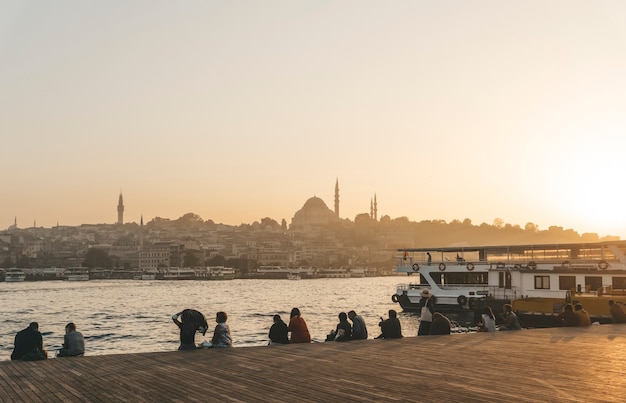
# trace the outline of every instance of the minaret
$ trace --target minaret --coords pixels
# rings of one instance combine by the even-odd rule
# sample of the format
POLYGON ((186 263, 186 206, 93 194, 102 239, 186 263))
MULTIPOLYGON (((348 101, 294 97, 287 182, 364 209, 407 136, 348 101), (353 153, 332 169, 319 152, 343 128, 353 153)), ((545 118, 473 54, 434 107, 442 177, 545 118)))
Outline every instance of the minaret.
POLYGON ((373 217, 376 222, 377 220, 377 204, 376 193, 374 196, 374 200, 373 211, 374 215, 373 217))
POLYGON ((122 193, 120 191, 118 206, 117 205, 118 219, 117 224, 119 225, 123 225, 123 214, 124 210, 123 199, 122 193))
POLYGON ((143 252, 144 243, 143 236, 143 224, 144 226, 143 219, 143 214, 141 215, 140 224, 140 251, 143 252))
POLYGON ((335 190, 334 207, 337 218, 339 218, 339 192, 338 179, 337 177, 336 183, 335 190))
POLYGON ((373 199, 370 199, 370 218, 374 219, 374 210, 373 199))

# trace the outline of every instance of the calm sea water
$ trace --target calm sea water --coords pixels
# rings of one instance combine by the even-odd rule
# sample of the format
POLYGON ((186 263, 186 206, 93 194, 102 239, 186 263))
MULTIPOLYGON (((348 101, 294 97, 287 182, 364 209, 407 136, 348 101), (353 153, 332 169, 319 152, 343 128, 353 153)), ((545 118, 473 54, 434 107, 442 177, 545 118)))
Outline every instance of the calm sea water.
MULTIPOLYGON (((330 330, 335 328, 339 312, 353 309, 364 318, 372 339, 379 334, 379 316, 387 317, 388 309, 402 310, 390 298, 396 284, 402 282, 403 277, 377 277, 348 279, 274 280, 182 281, 95 280, 84 282, 50 281, 46 282, 0 283, 0 304, 2 316, 0 323, 0 360, 9 360, 15 334, 33 321, 39 322, 46 349, 53 350, 62 347, 65 323, 74 322, 86 338, 86 355, 98 355, 139 352, 175 351, 179 344, 179 330, 171 319, 171 315, 187 308, 197 309, 204 314, 211 328, 206 335, 196 334, 197 344, 211 338, 216 311, 227 311, 234 347, 266 345, 273 315, 279 313, 287 323, 291 308, 299 307, 314 341, 323 341, 330 330)), ((419 319, 409 314, 400 314, 404 336, 416 336, 419 319)))

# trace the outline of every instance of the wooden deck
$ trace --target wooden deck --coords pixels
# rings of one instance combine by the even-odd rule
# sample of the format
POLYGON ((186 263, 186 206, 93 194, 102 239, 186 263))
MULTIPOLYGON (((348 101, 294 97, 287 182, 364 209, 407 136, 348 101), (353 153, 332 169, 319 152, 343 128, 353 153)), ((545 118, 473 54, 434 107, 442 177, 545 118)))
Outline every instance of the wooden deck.
POLYGON ((303 402, 387 401, 408 402, 498 402, 623 402, 626 383, 626 325, 601 325, 588 328, 563 328, 405 338, 398 340, 376 340, 269 347, 258 347, 171 352, 58 358, 37 362, 0 361, 0 401, 31 401, 35 402, 78 401, 110 402, 115 401, 142 402, 168 401, 303 402))

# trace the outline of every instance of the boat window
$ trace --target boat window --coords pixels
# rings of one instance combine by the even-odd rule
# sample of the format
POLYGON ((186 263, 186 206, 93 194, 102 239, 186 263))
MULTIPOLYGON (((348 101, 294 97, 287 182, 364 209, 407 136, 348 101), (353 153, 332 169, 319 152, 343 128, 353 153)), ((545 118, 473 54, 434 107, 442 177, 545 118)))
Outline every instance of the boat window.
POLYGON ((550 277, 548 276, 535 276, 535 289, 550 289, 550 277))
POLYGON ((600 276, 585 276, 585 290, 586 292, 593 291, 598 290, 596 289, 602 288, 602 277, 600 276))
POLYGON ((619 289, 623 290, 626 289, 626 277, 612 277, 612 288, 615 289, 619 289))
POLYGON ((559 290, 569 290, 576 289, 576 276, 559 276, 559 290))
POLYGON ((501 288, 507 289, 511 289, 512 287, 511 273, 507 271, 505 272, 501 271, 500 273, 499 271, 499 282, 498 287, 501 288))
POLYGON ((484 272, 448 272, 444 273, 432 272, 430 275, 434 283, 440 285, 452 285, 475 284, 488 284, 488 273, 484 272))

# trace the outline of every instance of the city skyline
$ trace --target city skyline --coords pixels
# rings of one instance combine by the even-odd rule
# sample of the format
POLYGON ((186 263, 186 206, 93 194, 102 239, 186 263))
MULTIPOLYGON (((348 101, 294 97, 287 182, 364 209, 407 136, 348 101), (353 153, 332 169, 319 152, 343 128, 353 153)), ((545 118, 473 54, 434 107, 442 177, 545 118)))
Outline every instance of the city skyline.
POLYGON ((127 223, 157 217, 175 219, 189 212, 232 226, 268 218, 289 221, 308 198, 318 196, 333 210, 335 178, 340 179, 340 217, 352 220, 359 214, 370 213, 372 197, 377 196, 378 216, 405 217, 412 221, 470 219, 474 225, 499 219, 514 225, 536 224, 541 230, 552 226, 626 238, 626 216, 623 212, 621 175, 626 166, 620 147, 626 126, 626 77, 626 4, 618 1, 574 3, 568 1, 508 3, 494 1, 398 2, 387 4, 372 1, 320 2, 147 2, 78 4, 65 0, 49 3, 8 0, 0 17, 0 120, 5 171, 0 209, 0 229, 9 228, 17 217, 19 227, 115 223, 117 195, 123 193, 127 223))

